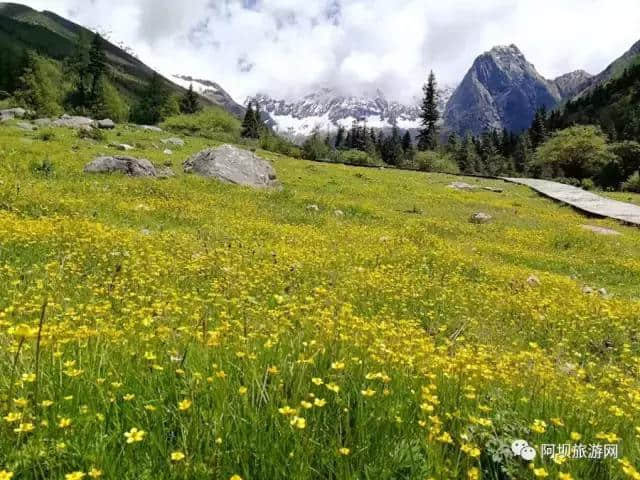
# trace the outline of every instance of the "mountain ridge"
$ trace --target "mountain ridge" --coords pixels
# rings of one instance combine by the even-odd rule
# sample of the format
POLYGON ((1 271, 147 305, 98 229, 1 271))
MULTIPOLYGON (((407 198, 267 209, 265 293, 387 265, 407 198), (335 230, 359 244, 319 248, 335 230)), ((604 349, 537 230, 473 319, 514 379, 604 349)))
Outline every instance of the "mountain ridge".
MULTIPOLYGON (((394 123, 403 130, 417 130, 420 126, 420 107, 418 98, 413 104, 406 104, 387 99, 384 93, 379 89, 372 95, 355 96, 342 94, 336 89, 324 87, 297 100, 276 99, 265 93, 261 93, 248 97, 243 104, 250 103, 259 105, 262 111, 269 113, 275 123, 275 130, 292 138, 307 136, 317 129, 324 132, 336 131, 339 126, 349 128, 353 122, 366 122, 369 127, 383 130, 392 128, 394 123)), ((449 86, 440 89, 441 105, 442 109, 452 90, 449 86)))
POLYGON ((562 96, 558 87, 555 83, 544 78, 526 58, 515 44, 496 46, 478 56, 447 104, 444 114, 445 130, 462 134, 468 131, 475 134, 488 130, 500 130, 504 128, 511 131, 518 132, 528 128, 537 110, 541 107, 551 108, 561 101, 562 96))

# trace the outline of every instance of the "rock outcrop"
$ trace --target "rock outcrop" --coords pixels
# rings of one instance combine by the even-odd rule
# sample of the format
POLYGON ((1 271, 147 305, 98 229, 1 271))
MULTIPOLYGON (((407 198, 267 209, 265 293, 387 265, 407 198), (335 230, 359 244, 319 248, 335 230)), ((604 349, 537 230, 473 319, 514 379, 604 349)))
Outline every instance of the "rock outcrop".
POLYGON ((221 181, 256 188, 275 188, 279 186, 275 171, 270 163, 251 152, 229 145, 223 145, 216 148, 208 149, 195 154, 184 162, 184 171, 206 177, 215 178, 221 181))
POLYGON ((119 172, 134 177, 154 177, 158 176, 157 170, 149 160, 123 156, 101 156, 96 158, 84 167, 84 173, 112 173, 119 172))
POLYGON ((445 130, 463 134, 467 132, 478 134, 486 130, 505 128, 516 133, 529 127, 536 111, 541 107, 553 108, 562 98, 557 85, 541 76, 515 45, 497 47, 479 56, 456 90, 447 104, 444 115, 445 130))

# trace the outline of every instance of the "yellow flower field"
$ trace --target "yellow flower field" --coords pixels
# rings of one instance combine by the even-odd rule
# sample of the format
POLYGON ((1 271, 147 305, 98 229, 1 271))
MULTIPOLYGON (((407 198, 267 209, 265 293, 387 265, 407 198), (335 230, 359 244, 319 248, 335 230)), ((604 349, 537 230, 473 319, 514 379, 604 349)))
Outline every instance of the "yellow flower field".
POLYGON ((505 189, 501 194, 485 191, 461 192, 446 187, 456 178, 450 176, 311 163, 270 154, 284 190, 256 191, 183 175, 179 165, 189 155, 214 143, 186 136, 186 147, 165 158, 160 140, 168 135, 120 127, 99 144, 79 139, 71 130, 55 130, 52 140, 2 125, 0 143, 0 479, 244 479, 609 479, 640 478, 640 230, 585 217, 519 186, 465 179, 505 189), (137 145, 132 154, 161 164, 169 157, 178 176, 166 180, 84 175, 81 168, 99 152, 111 152, 109 141, 137 145), (616 445, 618 458, 579 458, 542 455, 542 444, 616 445), (514 439, 525 439, 538 453, 531 462, 511 454, 514 439), (618 229, 620 236, 600 236, 581 227, 586 224, 618 229), (486 226, 469 223, 469 216, 482 210, 495 218, 486 226), (39 168, 47 158, 53 168, 39 168))

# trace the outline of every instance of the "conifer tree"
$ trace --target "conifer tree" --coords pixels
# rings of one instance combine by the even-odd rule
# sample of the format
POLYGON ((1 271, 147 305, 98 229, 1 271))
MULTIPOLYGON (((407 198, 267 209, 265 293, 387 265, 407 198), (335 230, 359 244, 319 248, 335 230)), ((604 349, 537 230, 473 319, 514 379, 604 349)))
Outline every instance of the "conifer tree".
POLYGON ((257 115, 259 115, 259 109, 256 113, 253 108, 253 104, 250 102, 247 108, 243 122, 242 127, 241 136, 245 138, 250 138, 255 139, 259 138, 260 134, 260 124, 257 119, 257 115))
POLYGON ((182 98, 180 102, 180 112, 187 114, 193 114, 198 112, 201 108, 198 98, 197 94, 193 91, 193 84, 190 84, 189 88, 185 94, 182 98))
POLYGON ((336 136, 334 145, 336 149, 340 149, 343 148, 345 140, 345 128, 341 125, 339 125, 336 136))
POLYGON ((419 134, 418 147, 420 151, 429 150, 433 150, 436 148, 438 139, 438 127, 437 123, 440 117, 437 106, 437 86, 435 74, 431 71, 429 75, 427 83, 423 88, 424 96, 421 109, 421 120, 422 128, 419 134))
POLYGON ((412 149, 413 145, 411 137, 409 131, 406 131, 402 138, 402 148, 405 153, 409 152, 412 149))
POLYGON ((526 174, 529 172, 529 165, 533 155, 533 151, 528 132, 523 132, 519 137, 514 153, 514 166, 517 173, 526 174))
POLYGON ((93 38, 89 52, 89 62, 86 70, 91 77, 90 97, 91 101, 95 101, 99 95, 99 89, 101 80, 106 72, 107 64, 107 58, 102 37, 97 32, 93 38))
POLYGON ((132 118, 136 123, 143 124, 156 124, 162 120, 169 97, 167 90, 160 76, 154 72, 146 87, 142 93, 140 101, 134 107, 132 113, 132 118))

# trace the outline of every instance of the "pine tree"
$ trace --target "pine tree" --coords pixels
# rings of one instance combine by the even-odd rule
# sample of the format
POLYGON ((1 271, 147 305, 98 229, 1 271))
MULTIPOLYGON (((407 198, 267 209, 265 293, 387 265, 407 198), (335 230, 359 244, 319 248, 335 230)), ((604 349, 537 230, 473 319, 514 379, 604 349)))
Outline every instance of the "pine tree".
POLYGON ((242 127, 241 136, 245 138, 251 138, 255 139, 259 138, 259 126, 256 117, 256 113, 253 108, 253 104, 250 102, 247 108, 243 122, 242 127))
POLYGON ((523 132, 519 137, 514 152, 514 166, 517 173, 526 174, 530 171, 530 165, 533 153, 531 142, 527 132, 523 132))
POLYGON ((89 62, 87 68, 87 72, 91 77, 90 101, 94 101, 98 98, 100 82, 106 72, 107 64, 107 58, 102 37, 96 33, 93 38, 89 52, 89 62))
POLYGON ((163 119, 169 98, 168 92, 160 76, 155 71, 141 95, 141 100, 134 106, 131 117, 134 122, 141 124, 156 124, 163 119))
POLYGON ((480 158, 478 154, 474 138, 469 133, 461 143, 457 153, 456 153, 455 157, 459 168, 462 173, 476 173, 480 162, 480 158))
POLYGON ((452 132, 448 137, 447 141, 446 150, 449 153, 454 154, 459 151, 460 144, 460 140, 458 136, 455 132, 452 132))
POLYGON ((412 149, 413 145, 411 137, 409 131, 406 131, 402 138, 402 148, 405 153, 406 153, 412 149))
POLYGON ((546 110, 543 106, 542 108, 536 111, 532 125, 529 132, 531 143, 534 149, 535 149, 540 145, 545 142, 547 136, 546 125, 545 126, 546 118, 546 110))
POLYGON ((345 137, 345 128, 341 125, 339 125, 336 136, 334 145, 336 149, 341 149, 344 147, 345 137))
POLYGON ((421 110, 421 120, 422 128, 419 134, 418 148, 422 151, 427 150, 434 150, 437 146, 438 138, 438 127, 437 123, 440 117, 437 106, 437 85, 435 75, 432 70, 429 75, 427 84, 423 87, 424 95, 421 110))
POLYGON ((192 114, 196 113, 201 110, 201 106, 198 100, 198 96, 193 89, 193 84, 190 84, 189 88, 185 94, 182 98, 180 102, 180 112, 187 114, 192 114))

